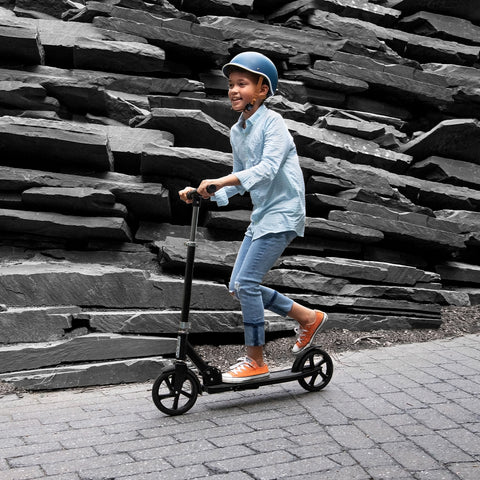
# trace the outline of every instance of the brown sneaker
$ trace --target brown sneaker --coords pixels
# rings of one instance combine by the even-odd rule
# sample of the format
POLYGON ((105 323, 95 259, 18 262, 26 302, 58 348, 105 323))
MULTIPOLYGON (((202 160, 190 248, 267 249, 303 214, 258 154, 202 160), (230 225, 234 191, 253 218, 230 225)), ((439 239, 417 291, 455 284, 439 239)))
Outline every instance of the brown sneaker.
POLYGON ((311 325, 304 328, 300 326, 296 331, 299 335, 296 343, 292 349, 292 351, 295 355, 299 353, 312 344, 316 335, 325 325, 328 319, 327 314, 321 311, 316 311, 316 317, 315 322, 311 325))
POLYGON ((248 357, 244 357, 239 359, 238 358, 238 363, 230 367, 229 371, 222 374, 222 381, 226 383, 241 383, 269 376, 269 370, 267 365, 260 366, 252 359, 248 357))

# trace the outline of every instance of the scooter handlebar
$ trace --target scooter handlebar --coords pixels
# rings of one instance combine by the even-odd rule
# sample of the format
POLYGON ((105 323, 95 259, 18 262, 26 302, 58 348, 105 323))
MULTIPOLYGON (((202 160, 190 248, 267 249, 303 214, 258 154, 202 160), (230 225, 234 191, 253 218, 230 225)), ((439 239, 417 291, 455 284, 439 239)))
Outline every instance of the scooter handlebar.
MULTIPOLYGON (((187 193, 187 197, 189 200, 193 200, 196 195, 198 195, 197 189, 193 189, 187 193)), ((214 193, 217 189, 216 185, 212 184, 207 186, 207 192, 210 193, 214 193)))

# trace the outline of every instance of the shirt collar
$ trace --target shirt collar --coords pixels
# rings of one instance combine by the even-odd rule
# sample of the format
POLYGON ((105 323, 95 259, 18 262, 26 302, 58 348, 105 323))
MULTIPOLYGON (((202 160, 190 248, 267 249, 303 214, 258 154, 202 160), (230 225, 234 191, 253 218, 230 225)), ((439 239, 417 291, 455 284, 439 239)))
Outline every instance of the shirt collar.
MULTIPOLYGON (((252 126, 253 126, 256 121, 262 116, 267 109, 265 105, 263 104, 262 104, 253 115, 248 118, 245 122, 246 126, 247 129, 252 126)), ((242 128, 243 122, 244 122, 243 115, 242 113, 237 123, 238 128, 242 128)))

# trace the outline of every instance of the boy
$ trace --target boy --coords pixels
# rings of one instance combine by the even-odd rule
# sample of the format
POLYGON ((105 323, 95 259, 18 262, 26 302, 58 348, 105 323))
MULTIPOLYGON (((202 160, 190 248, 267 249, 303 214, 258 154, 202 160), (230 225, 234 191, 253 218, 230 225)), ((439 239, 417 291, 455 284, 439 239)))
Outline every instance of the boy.
MULTIPOLYGON (((278 75, 275 65, 265 56, 256 52, 242 52, 223 67, 223 73, 229 80, 228 96, 233 110, 241 114, 237 123, 231 128, 230 137, 233 154, 233 173, 221 178, 203 180, 197 189, 202 198, 211 198, 221 206, 227 205, 229 196, 249 191, 253 205, 251 222, 246 232, 233 269, 229 285, 229 292, 240 300, 244 324, 246 355, 221 376, 226 383, 239 383, 268 376, 269 371, 263 357, 263 347, 265 343, 264 320, 264 310, 268 309, 283 316, 289 316, 299 323, 299 336, 292 350, 297 355, 312 343, 315 336, 326 323, 327 315, 296 303, 274 290, 259 284, 293 238, 304 235, 305 213, 305 201, 304 182, 293 140, 281 116, 267 108, 263 103, 267 97, 274 95, 278 81, 278 75), (207 193, 208 185, 216 185, 216 194, 207 193)), ((180 198, 188 204, 187 193, 193 188, 187 187, 179 192, 180 198)))

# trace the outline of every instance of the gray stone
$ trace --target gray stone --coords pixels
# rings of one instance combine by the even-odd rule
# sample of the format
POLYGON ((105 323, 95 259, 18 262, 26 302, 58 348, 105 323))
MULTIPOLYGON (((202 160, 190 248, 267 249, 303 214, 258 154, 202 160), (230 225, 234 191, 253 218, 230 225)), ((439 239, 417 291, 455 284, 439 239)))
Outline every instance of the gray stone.
POLYGON ((74 363, 100 361, 115 359, 123 359, 148 357, 175 353, 176 338, 166 338, 150 336, 146 337, 105 333, 96 333, 76 337, 71 339, 53 342, 47 344, 39 343, 32 345, 22 345, 0 347, 0 373, 12 372, 22 370, 32 370, 38 368, 50 367, 66 363, 74 363))
POLYGON ((180 9, 199 15, 211 14, 214 15, 237 16, 247 16, 253 9, 254 0, 172 0, 171 3, 180 9))
MULTIPOLYGON (((96 17, 93 22, 93 26, 103 29, 121 32, 132 35, 137 35, 146 39, 152 44, 160 47, 165 50, 167 54, 179 55, 185 58, 202 58, 214 65, 221 65, 228 61, 229 55, 227 43, 216 39, 197 35, 191 33, 190 29, 185 30, 183 26, 178 28, 180 21, 167 23, 155 16, 155 24, 140 23, 137 21, 115 17, 96 17)), ((185 23, 189 22, 181 21, 185 23)))
MULTIPOLYGON (((211 269, 215 268, 231 270, 234 264, 241 242, 225 241, 198 241, 195 252, 195 268, 206 268, 211 269)), ((153 243, 159 248, 159 258, 162 265, 167 266, 181 266, 185 265, 187 256, 186 238, 172 237, 166 237, 165 241, 153 243)))
POLYGON ((23 82, 15 81, 0 81, 0 104, 8 108, 23 110, 36 110, 59 111, 59 102, 55 99, 51 97, 47 97, 47 92, 40 84, 27 84, 23 82))
POLYGON ((204 148, 180 147, 167 147, 156 144, 148 144, 143 150, 141 158, 141 166, 140 170, 142 175, 149 176, 172 177, 181 178, 191 182, 198 182, 204 178, 217 178, 227 175, 232 171, 233 161, 232 154, 215 150, 204 148))
POLYGON ((441 305, 445 305, 468 306, 470 303, 468 295, 457 291, 451 290, 411 287, 376 285, 355 285, 351 284, 344 287, 341 292, 342 296, 379 297, 393 299, 405 299, 410 301, 426 303, 437 303, 441 305))
POLYGON ((5 116, 0 118, 0 151, 4 159, 15 160, 15 165, 19 166, 25 164, 35 167, 42 165, 60 166, 66 168, 78 167, 88 168, 98 171, 111 170, 113 160, 106 135, 97 129, 68 122, 18 118, 5 116), (35 150, 35 157, 30 153, 35 150))
MULTIPOLYGON (((89 326, 97 332, 112 332, 122 334, 141 334, 145 335, 174 334, 178 332, 181 315, 180 310, 127 310, 119 311, 112 310, 108 311, 89 311, 76 316, 84 320, 88 319, 89 326)), ((190 332, 195 333, 242 333, 244 328, 242 313, 238 310, 211 310, 205 311, 189 310, 190 332)), ((295 325, 293 320, 276 315, 269 311, 265 311, 265 331, 270 332, 279 332, 293 329, 295 325)))
POLYGON ((362 243, 373 243, 382 241, 384 237, 383 233, 374 226, 367 227, 365 226, 352 224, 351 222, 346 222, 341 219, 338 221, 333 219, 311 218, 307 218, 306 221, 305 231, 307 235, 317 236, 325 238, 333 238, 343 240, 354 241, 362 243))
POLYGON ((436 266, 436 270, 445 282, 462 283, 460 284, 466 283, 474 285, 480 285, 480 266, 456 261, 450 261, 436 266))
POLYGON ((239 114, 231 109, 230 101, 226 100, 221 100, 206 98, 194 98, 191 96, 180 97, 180 96, 154 95, 156 96, 148 96, 149 105, 151 109, 160 108, 165 108, 201 110, 205 114, 219 122, 229 127, 235 123, 239 119, 239 114))
POLYGON ((85 38, 78 41, 73 50, 73 68, 109 71, 123 73, 153 73, 164 72, 165 52, 158 47, 144 43, 119 41, 95 40, 85 38))
POLYGON ((333 278, 310 272, 306 272, 301 270, 285 269, 273 269, 266 274, 263 281, 265 285, 277 287, 281 287, 296 290, 311 291, 329 294, 337 294, 349 281, 339 278, 333 278))
POLYGON ((210 149, 214 144, 216 149, 223 152, 230 152, 231 148, 229 138, 229 129, 225 126, 202 112, 197 110, 185 110, 167 109, 164 108, 160 109, 153 109, 149 115, 136 126, 140 127, 165 130, 172 133, 175 138, 175 146, 182 147, 196 147, 210 149))
POLYGON ((129 227, 124 219, 120 217, 101 217, 77 216, 64 214, 53 212, 37 212, 9 209, 0 209, 0 230, 8 232, 25 233, 42 236, 63 238, 72 240, 85 241, 92 239, 109 239, 115 241, 132 241, 132 235, 129 227))
POLYGON ((376 88, 380 87, 394 97, 412 102, 421 101, 431 105, 448 104, 453 102, 452 92, 445 87, 434 84, 421 81, 406 75, 398 75, 396 71, 388 70, 379 62, 366 58, 362 58, 363 65, 359 66, 349 62, 358 60, 349 55, 337 55, 334 61, 317 60, 314 65, 316 69, 357 79, 367 83, 372 88, 376 88))
MULTIPOLYGON (((34 305, 73 305, 112 308, 180 308, 182 304, 183 278, 155 274, 142 270, 125 268, 109 265, 68 263, 60 262, 21 262, 23 263, 3 266, 0 272, 0 297, 7 306, 24 307, 34 305)), ((192 297, 192 308, 201 309, 234 309, 236 302, 228 293, 224 285, 212 282, 199 280, 194 282, 192 297)))
POLYGON ((28 189, 22 192, 22 203, 33 210, 54 211, 62 213, 81 215, 89 215, 119 217, 127 217, 127 211, 124 206, 115 202, 115 196, 109 191, 90 188, 60 187, 39 187, 28 189))
POLYGON ((389 3, 393 8, 401 10, 403 12, 408 12, 424 10, 431 11, 435 13, 468 19, 474 22, 480 21, 480 12, 478 11, 476 3, 469 0, 459 0, 453 5, 450 1, 440 0, 433 3, 429 0, 390 0, 389 3))
POLYGON ((461 210, 439 210, 435 212, 436 217, 450 222, 454 222, 458 225, 461 232, 465 232, 480 231, 480 212, 469 211, 461 210))
POLYGON ((289 268, 300 268, 304 269, 328 276, 340 277, 373 282, 380 283, 414 286, 418 282, 435 282, 439 280, 440 276, 434 273, 423 271, 414 267, 387 263, 343 258, 339 257, 317 257, 296 255, 298 256, 286 256, 279 259, 278 266, 289 268))
POLYGON ((441 15, 430 12, 421 11, 403 18, 398 22, 401 28, 420 35, 431 37, 440 38, 446 40, 453 41, 465 44, 480 44, 480 27, 475 26, 472 22, 452 16, 441 15))
POLYGON ((365 164, 397 172, 404 172, 408 167, 411 161, 411 156, 379 148, 376 143, 358 138, 353 139, 350 135, 338 132, 334 132, 323 128, 313 127, 297 122, 290 120, 286 120, 287 125, 295 140, 299 154, 308 157, 316 159, 322 159, 329 156, 333 156, 339 158, 355 163, 365 164))
POLYGON ((115 173, 93 175, 89 177, 85 176, 56 173, 0 166, 0 189, 8 191, 21 192, 29 188, 38 187, 87 187, 108 190, 114 194, 118 202, 127 206, 129 212, 139 218, 149 218, 150 220, 170 218, 170 204, 167 190, 160 184, 143 182, 136 177, 115 173))
POLYGON ((73 67, 73 58, 74 48, 85 39, 101 41, 120 41, 142 43, 147 44, 146 40, 140 36, 99 28, 91 24, 72 22, 66 22, 55 20, 44 20, 40 19, 31 22, 38 27, 39 37, 45 52, 45 63, 69 67, 73 67))
POLYGON ((461 235, 396 220, 392 220, 380 217, 353 212, 348 212, 332 211, 329 215, 329 219, 339 222, 348 223, 359 226, 378 230, 384 234, 387 240, 403 242, 425 248, 433 248, 449 250, 465 249, 465 238, 461 235))
POLYGON ((72 326, 71 314, 80 312, 80 307, 74 306, 62 306, 60 307, 38 307, 10 308, 0 312, 0 344, 8 344, 34 342, 44 342, 56 340, 63 338, 65 334, 72 326))
POLYGON ((127 173, 128 174, 137 175, 141 173, 141 161, 144 151, 150 146, 172 146, 174 142, 174 136, 168 132, 156 130, 140 128, 134 128, 123 126, 113 126, 109 125, 104 128, 109 141, 109 145, 112 152, 115 172, 127 173))
POLYGON ((401 149, 402 152, 412 156, 417 160, 422 160, 433 155, 470 162, 480 165, 480 160, 478 153, 480 150, 480 121, 475 119, 452 119, 442 121, 429 131, 412 140, 404 145, 401 149))
POLYGON ((11 63, 20 62, 29 65, 40 65, 45 63, 45 55, 43 47, 39 38, 39 33, 36 25, 31 23, 23 19, 0 17, 0 58, 3 63, 11 63))
POLYGON ((431 156, 412 165, 409 171, 412 175, 429 180, 439 182, 469 187, 475 189, 480 189, 480 164, 476 164, 438 156, 431 156))
POLYGON ((13 372, 0 375, 0 380, 31 391, 42 390, 51 390, 100 385, 113 385, 123 383, 134 383, 148 381, 157 377, 159 373, 166 365, 166 361, 161 357, 153 357, 154 358, 131 359, 123 361, 100 362, 36 370, 13 372))

